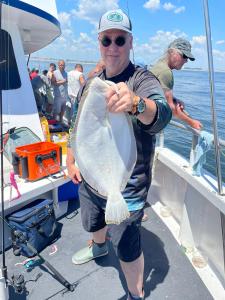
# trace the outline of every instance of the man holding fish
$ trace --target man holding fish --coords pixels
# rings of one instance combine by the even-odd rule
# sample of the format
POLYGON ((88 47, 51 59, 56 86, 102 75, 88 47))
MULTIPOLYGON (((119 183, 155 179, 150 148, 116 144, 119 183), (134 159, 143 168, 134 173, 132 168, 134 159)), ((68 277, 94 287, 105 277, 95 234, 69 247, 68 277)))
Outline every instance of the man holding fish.
MULTIPOLYGON (((108 250, 106 239, 106 234, 108 229, 116 253, 119 259, 128 287, 128 299, 144 299, 143 279, 144 269, 144 259, 141 246, 140 229, 143 211, 151 181, 151 171, 155 145, 155 135, 167 125, 172 115, 171 110, 165 99, 164 94, 157 79, 148 71, 132 64, 129 57, 133 39, 131 22, 128 16, 119 9, 106 12, 101 18, 99 24, 98 37, 101 56, 105 64, 105 70, 89 84, 89 81, 80 91, 78 97, 80 105, 75 126, 72 126, 70 140, 68 144, 67 165, 69 176, 75 184, 80 183, 79 193, 80 201, 82 222, 86 231, 91 232, 93 236, 92 243, 74 254, 72 260, 74 264, 82 264, 101 256, 108 255, 108 250), (122 174, 120 187, 122 194, 121 201, 109 199, 113 190, 104 192, 104 185, 108 174, 115 176, 111 178, 112 185, 117 183, 114 179, 122 174), (87 106, 85 102, 94 100, 87 97, 88 91, 92 91, 91 95, 99 96, 95 86, 104 86, 104 104, 99 114, 97 104, 87 106), (125 135, 121 138, 115 128, 117 123, 113 121, 116 116, 126 117, 121 124, 128 128, 127 132, 131 137, 127 141, 125 135), (115 142, 115 154, 112 146, 100 142, 108 131, 115 142), (119 205, 124 201, 128 213, 120 214, 119 209, 114 215, 115 206, 119 205), (115 158, 119 154, 118 159, 121 163, 123 172, 114 167, 110 160, 115 158), (88 145, 89 137, 93 138, 95 132, 98 138, 94 144, 92 140, 88 145), (124 142, 127 143, 127 158, 125 154, 124 142), (82 122, 82 116, 88 117, 87 122, 82 122), (86 129, 90 129, 90 135, 86 134, 86 129), (105 120, 99 122, 99 118, 105 118, 105 120), (132 135, 136 143, 132 144, 132 135), (89 110, 87 114, 83 114, 85 110, 89 110), (84 140, 80 142, 84 133, 84 140), (94 167, 92 172, 91 162, 94 167), (93 112, 89 108, 93 106, 93 112), (129 132, 129 126, 133 130, 129 132), (108 206, 110 200, 112 205, 108 206)), ((121 136, 123 133, 123 126, 120 126, 121 136)), ((99 89, 99 95, 103 91, 99 89)))

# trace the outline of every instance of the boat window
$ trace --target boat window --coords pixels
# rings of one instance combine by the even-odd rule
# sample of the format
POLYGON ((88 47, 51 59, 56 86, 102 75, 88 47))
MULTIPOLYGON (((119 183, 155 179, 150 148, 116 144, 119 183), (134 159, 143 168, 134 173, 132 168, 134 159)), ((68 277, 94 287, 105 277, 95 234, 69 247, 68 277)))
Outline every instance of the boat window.
POLYGON ((20 87, 21 86, 21 82, 15 57, 11 38, 9 34, 9 33, 4 30, 0 29, 0 90, 5 90, 16 89, 20 87))
POLYGON ((39 137, 32 131, 28 128, 26 127, 14 128, 16 127, 12 128, 7 132, 7 133, 3 135, 3 141, 6 135, 8 135, 7 142, 5 146, 4 145, 4 150, 3 152, 5 156, 9 161, 11 164, 13 161, 13 152, 15 152, 15 148, 21 146, 29 144, 36 143, 41 141, 39 137))

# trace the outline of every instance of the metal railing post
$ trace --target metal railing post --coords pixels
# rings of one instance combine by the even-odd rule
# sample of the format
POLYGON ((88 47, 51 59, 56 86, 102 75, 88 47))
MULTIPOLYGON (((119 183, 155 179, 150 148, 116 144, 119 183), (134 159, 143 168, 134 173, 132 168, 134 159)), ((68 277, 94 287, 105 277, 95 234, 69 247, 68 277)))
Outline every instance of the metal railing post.
POLYGON ((203 0, 204 10, 205 28, 206 32, 207 48, 208 59, 209 79, 210 87, 211 105, 211 109, 213 125, 214 142, 215 148, 216 166, 216 170, 218 186, 218 192, 221 196, 223 194, 222 181, 221 169, 220 158, 220 148, 218 136, 217 123, 217 119, 214 100, 215 96, 214 75, 213 62, 212 47, 211 40, 211 36, 210 21, 209 17, 208 0, 203 0))
POLYGON ((163 149, 164 145, 164 132, 162 129, 159 134, 159 147, 162 147, 163 149))

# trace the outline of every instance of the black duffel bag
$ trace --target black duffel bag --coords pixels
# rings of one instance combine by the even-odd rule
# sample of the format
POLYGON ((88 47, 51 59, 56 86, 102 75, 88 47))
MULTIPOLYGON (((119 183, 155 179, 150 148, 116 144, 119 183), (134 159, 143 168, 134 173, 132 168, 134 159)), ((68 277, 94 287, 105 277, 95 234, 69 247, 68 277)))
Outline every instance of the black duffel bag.
POLYGON ((59 234, 59 229, 58 224, 56 220, 53 205, 53 200, 45 199, 39 199, 20 210, 14 213, 8 217, 9 223, 14 230, 11 230, 13 251, 15 255, 22 255, 27 257, 31 257, 36 255, 36 253, 41 251, 55 240, 59 234), (29 245, 32 245, 31 250, 29 245))

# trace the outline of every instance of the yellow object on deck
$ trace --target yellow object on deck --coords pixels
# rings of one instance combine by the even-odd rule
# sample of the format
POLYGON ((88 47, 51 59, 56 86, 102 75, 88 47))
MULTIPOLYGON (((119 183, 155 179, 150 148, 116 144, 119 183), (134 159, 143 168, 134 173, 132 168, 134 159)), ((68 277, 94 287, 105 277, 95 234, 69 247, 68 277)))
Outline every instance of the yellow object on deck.
POLYGON ((67 143, 69 135, 67 132, 58 132, 54 133, 50 133, 50 141, 51 141, 57 144, 57 145, 61 146, 62 150, 62 154, 64 155, 67 154, 67 143))
POLYGON ((42 129, 44 136, 45 141, 52 142, 53 142, 58 145, 61 146, 63 155, 67 154, 67 143, 69 135, 67 132, 58 132, 50 133, 48 121, 46 117, 44 116, 43 115, 40 119, 42 129))
POLYGON ((46 141, 50 141, 50 134, 48 122, 46 117, 44 116, 40 117, 40 120, 43 133, 44 137, 45 142, 46 141))

